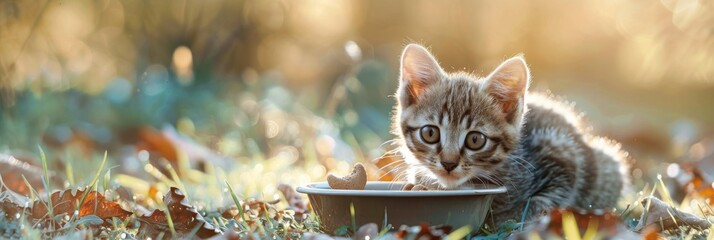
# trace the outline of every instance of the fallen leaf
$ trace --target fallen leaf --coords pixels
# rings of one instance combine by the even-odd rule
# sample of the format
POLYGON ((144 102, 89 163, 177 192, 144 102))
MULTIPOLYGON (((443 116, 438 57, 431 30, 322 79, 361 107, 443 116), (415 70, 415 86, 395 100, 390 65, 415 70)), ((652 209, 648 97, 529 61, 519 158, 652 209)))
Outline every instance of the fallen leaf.
MULTIPOLYGON (((233 207, 225 208, 219 208, 218 210, 221 214, 222 217, 228 219, 233 219, 240 214, 239 210, 234 206, 233 207)), ((237 218, 240 219, 240 217, 237 218)))
POLYGON ((73 190, 55 191, 50 196, 51 201, 37 200, 32 204, 30 219, 36 222, 46 222, 51 220, 50 217, 65 214, 69 216, 73 216, 76 210, 79 218, 90 215, 94 215, 103 220, 105 226, 111 226, 111 220, 115 217, 123 221, 128 217, 132 215, 132 213, 123 209, 118 203, 107 200, 102 194, 95 191, 91 191, 87 193, 85 198, 81 199, 85 196, 85 190, 73 190), (49 212, 48 205, 51 202, 52 206, 52 213, 49 212))
POLYGON ((292 210, 295 211, 295 216, 302 218, 304 214, 308 212, 307 206, 302 196, 297 192, 289 185, 285 184, 279 184, 277 188, 282 194, 286 200, 288 204, 288 210, 292 210))
POLYGON ((177 161, 178 157, 177 146, 176 147, 170 139, 169 139, 161 132, 149 127, 143 127, 138 130, 138 137, 137 150, 145 150, 149 152, 157 153, 161 156, 170 161, 173 162, 177 161))
POLYGON ((26 206, 28 205, 29 201, 27 197, 18 194, 10 190, 0 186, 0 209, 4 212, 5 216, 0 216, 0 217, 4 217, 8 219, 13 219, 17 218, 18 214, 22 214, 27 210, 26 206))
POLYGON ((643 231, 641 235, 643 240, 659 240, 660 238, 659 232, 657 228, 658 227, 648 227, 643 231))
POLYGON ((691 180, 685 184, 685 189, 689 195, 690 194, 696 198, 707 200, 710 204, 714 203, 714 186, 711 184, 714 180, 705 172, 701 171, 701 161, 684 167, 691 175, 691 180))
POLYGON ((640 221, 635 228, 636 231, 641 231, 646 228, 652 227, 656 227, 658 231, 670 230, 679 228, 681 226, 688 226, 700 230, 710 229, 711 225, 707 220, 692 214, 680 211, 680 210, 670 206, 664 202, 654 197, 647 197, 642 200, 641 204, 646 207, 648 201, 650 202, 650 206, 648 210, 642 214, 640 221))
MULTIPOLYGON (((4 154, 0 154, 0 177, 2 177, 2 181, 7 187, 15 192, 25 195, 30 195, 30 190, 22 177, 24 176, 32 187, 38 192, 44 192, 44 187, 42 178, 43 174, 42 168, 35 165, 35 161, 28 157, 15 156, 4 154)), ((57 178, 50 176, 51 183, 60 184, 61 182, 57 178)))
POLYGON ((266 216, 273 218, 277 215, 277 210, 274 205, 280 200, 270 201, 271 202, 265 201, 252 199, 247 201, 242 204, 243 209, 244 209, 246 214, 253 218, 262 218, 266 216))
POLYGON ((301 222, 305 219, 307 214, 310 210, 301 195, 290 186, 291 185, 283 184, 278 185, 278 189, 288 203, 288 207, 287 210, 291 210, 294 212, 295 220, 301 222))
MULTIPOLYGON (((178 235, 177 237, 186 237, 194 231, 197 237, 204 238, 209 238, 221 233, 218 229, 204 219, 197 211, 195 207, 189 204, 186 198, 177 187, 171 187, 170 191, 162 198, 171 217, 174 229, 178 235)), ((166 214, 162 211, 157 209, 148 215, 141 215, 138 219, 141 223, 139 230, 140 235, 148 236, 156 239, 162 232, 165 239, 172 236, 170 230, 166 214)))
MULTIPOLYGON (((221 167, 226 167, 226 164, 232 162, 229 158, 215 153, 211 149, 196 142, 182 135, 171 126, 167 125, 160 132, 150 127, 143 127, 138 130, 138 137, 137 150, 145 150, 150 152, 169 161, 178 172, 181 168, 175 167, 182 153, 190 162, 193 168, 200 169, 200 164, 209 163, 214 166, 221 167)), ((160 169, 164 173, 164 169, 160 169)))

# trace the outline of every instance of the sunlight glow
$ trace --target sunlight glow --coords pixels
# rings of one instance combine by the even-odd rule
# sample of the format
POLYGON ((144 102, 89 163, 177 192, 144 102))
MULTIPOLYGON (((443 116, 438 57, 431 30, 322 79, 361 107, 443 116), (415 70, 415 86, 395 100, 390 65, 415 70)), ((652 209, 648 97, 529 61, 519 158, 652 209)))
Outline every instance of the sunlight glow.
POLYGON ((347 42, 346 42, 344 47, 345 49, 345 51, 350 57, 353 61, 357 61, 361 60, 362 54, 362 52, 359 46, 353 41, 349 41, 347 42))
POLYGON ((675 163, 672 163, 668 165, 667 170, 667 176, 671 178, 673 178, 679 175, 680 171, 680 169, 679 165, 675 163))
POLYGON ((193 58, 191 50, 185 46, 179 46, 174 50, 173 57, 173 65, 175 69, 181 83, 183 84, 187 84, 191 82, 193 73, 192 70, 193 58))

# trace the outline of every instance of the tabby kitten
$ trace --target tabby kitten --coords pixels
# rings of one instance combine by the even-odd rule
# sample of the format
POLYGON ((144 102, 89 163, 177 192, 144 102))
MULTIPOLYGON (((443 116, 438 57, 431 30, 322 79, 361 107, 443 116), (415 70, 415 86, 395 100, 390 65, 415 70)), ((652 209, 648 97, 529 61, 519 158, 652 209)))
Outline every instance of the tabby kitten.
POLYGON ((505 186, 508 192, 496 197, 492 205, 493 215, 497 223, 509 219, 520 219, 525 211, 527 219, 532 219, 556 207, 575 207, 583 209, 613 208, 627 183, 625 161, 626 155, 616 143, 593 135, 588 131, 588 127, 569 106, 546 96, 527 92, 530 78, 529 70, 523 57, 517 56, 505 61, 486 77, 480 77, 465 73, 445 73, 432 55, 422 46, 411 44, 404 49, 401 59, 400 82, 396 95, 397 101, 393 118, 393 130, 408 169, 407 173, 409 182, 440 189, 464 189, 475 188, 482 184, 493 184, 505 186), (527 211, 523 210, 530 201, 527 211))

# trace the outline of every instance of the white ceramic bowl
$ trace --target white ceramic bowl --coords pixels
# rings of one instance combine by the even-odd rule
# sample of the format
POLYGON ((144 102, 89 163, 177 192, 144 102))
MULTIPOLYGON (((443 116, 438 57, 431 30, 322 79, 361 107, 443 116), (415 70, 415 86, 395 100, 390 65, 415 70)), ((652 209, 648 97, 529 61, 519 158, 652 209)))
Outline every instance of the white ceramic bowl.
POLYGON ((484 221, 494 196, 506 192, 506 188, 494 186, 471 190, 410 191, 401 191, 405 182, 368 182, 364 190, 347 190, 331 189, 326 182, 320 182, 297 188, 298 192, 307 194, 314 210, 320 219, 321 226, 325 232, 331 233, 342 226, 352 226, 352 218, 349 207, 353 204, 355 211, 355 225, 360 226, 367 223, 375 223, 381 226, 385 221, 395 227, 403 225, 417 225, 424 223, 435 225, 443 224, 451 226, 455 229, 469 224, 473 230, 478 230, 484 221))

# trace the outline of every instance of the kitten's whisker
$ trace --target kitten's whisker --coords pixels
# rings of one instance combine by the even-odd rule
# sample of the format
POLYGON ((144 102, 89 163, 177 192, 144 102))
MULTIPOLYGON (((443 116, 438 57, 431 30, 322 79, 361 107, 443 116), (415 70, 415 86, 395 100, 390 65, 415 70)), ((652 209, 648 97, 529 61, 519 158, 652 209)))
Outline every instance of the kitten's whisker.
POLYGON ((383 174, 379 177, 380 179, 388 175, 393 175, 391 174, 397 171, 402 170, 402 166, 407 164, 403 162, 395 166, 394 166, 390 169, 386 171, 382 170, 385 168, 383 167, 378 170, 385 173, 383 174))
POLYGON ((530 162, 525 160, 522 156, 512 156, 512 158, 510 158, 516 162, 516 163, 520 163, 524 168, 526 170, 530 171, 531 169, 535 169, 535 166, 531 163, 530 162), (525 164, 528 164, 528 166, 525 166, 525 164))
POLYGON ((486 184, 483 180, 483 178, 482 180, 479 176, 475 176, 476 180, 480 181, 483 185, 487 185, 486 184))
POLYGON ((400 163, 394 166, 391 166, 390 169, 386 169, 382 168, 379 169, 380 172, 384 172, 386 174, 391 174, 395 172, 400 170, 404 170, 406 163, 400 163))
POLYGON ((518 191, 516 185, 509 181, 509 184, 506 184, 504 181, 497 176, 488 174, 487 175, 483 175, 485 178, 492 182, 496 183, 497 185, 506 186, 507 188, 506 194, 509 201, 511 201, 512 198, 510 192, 512 191, 508 191, 508 187, 505 185, 509 185, 510 184, 516 191, 518 191))
POLYGON ((388 140, 379 145, 378 148, 382 148, 386 145, 392 146, 399 145, 399 140, 397 139, 390 139, 392 140, 388 140))
POLYGON ((387 164, 383 166, 378 169, 379 171, 383 171, 386 168, 391 168, 396 167, 391 165, 398 164, 397 166, 399 166, 399 164, 403 164, 407 163, 403 160, 398 160, 400 161, 395 161, 387 164))
POLYGON ((404 178, 404 176, 409 172, 405 171, 401 171, 403 172, 400 172, 393 178, 391 182, 402 181, 406 180, 404 178))
POLYGON ((511 159, 513 160, 513 163, 517 164, 523 168, 522 170, 524 170, 528 171, 532 173, 529 167, 524 164, 525 163, 522 163, 527 161, 516 159, 518 158, 511 159))
POLYGON ((397 150, 391 150, 382 154, 382 155, 371 160, 371 162, 376 162, 383 159, 391 157, 393 157, 397 158, 399 153, 399 151, 397 150))

